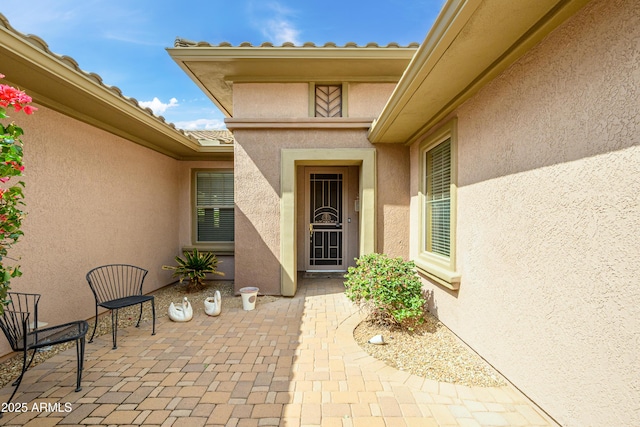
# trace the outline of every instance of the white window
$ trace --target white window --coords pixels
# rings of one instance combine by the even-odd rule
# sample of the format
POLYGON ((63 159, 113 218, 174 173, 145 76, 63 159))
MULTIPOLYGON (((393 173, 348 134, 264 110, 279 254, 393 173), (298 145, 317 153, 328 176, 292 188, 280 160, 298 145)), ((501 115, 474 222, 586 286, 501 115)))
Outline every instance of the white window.
POLYGON ((195 243, 234 242, 234 182, 233 171, 196 171, 195 176, 195 243))
POLYGON ((424 186, 425 190, 424 205, 424 245, 423 250, 432 254, 446 258, 450 258, 451 241, 451 139, 448 138, 424 153, 424 186))
POLYGON ((456 121, 453 120, 420 144, 419 152, 420 156, 420 252, 416 261, 416 266, 432 279, 452 289, 457 289, 460 281, 460 276, 456 271, 455 248, 455 227, 457 194, 456 175, 456 148, 457 144, 456 121))

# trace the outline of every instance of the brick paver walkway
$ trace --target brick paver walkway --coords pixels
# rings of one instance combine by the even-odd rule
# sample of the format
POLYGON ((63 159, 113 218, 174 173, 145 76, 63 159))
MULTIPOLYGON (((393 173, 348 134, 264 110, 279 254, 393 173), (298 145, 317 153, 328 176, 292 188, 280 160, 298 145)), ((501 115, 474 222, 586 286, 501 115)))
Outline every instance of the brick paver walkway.
MULTIPOLYGON (((75 393, 75 349, 70 349, 29 370, 14 401, 27 404, 0 419, 0 425, 50 426, 59 425, 81 425, 234 426, 315 426, 366 427, 389 426, 542 426, 555 425, 511 387, 487 388, 461 386, 427 380, 391 368, 365 354, 353 340, 352 331, 359 319, 355 309, 344 297, 341 280, 316 279, 301 282, 297 296, 261 305, 259 300, 255 311, 224 308, 220 317, 195 316, 189 323, 173 323, 166 317, 159 319, 156 336, 150 336, 150 325, 119 330, 118 350, 111 350, 111 336, 103 336, 88 344, 82 392, 75 393)), ((9 385, 0 391, 0 401, 5 402, 13 389, 9 385)))

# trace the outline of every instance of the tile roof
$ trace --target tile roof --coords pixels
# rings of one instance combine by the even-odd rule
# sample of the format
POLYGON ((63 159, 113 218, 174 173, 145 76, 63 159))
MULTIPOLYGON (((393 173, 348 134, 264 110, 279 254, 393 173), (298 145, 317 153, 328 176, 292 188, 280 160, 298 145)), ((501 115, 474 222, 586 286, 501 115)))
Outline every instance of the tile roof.
POLYGON ((278 47, 289 48, 293 47, 312 48, 392 48, 418 48, 420 43, 413 42, 404 47, 395 42, 391 42, 385 46, 381 46, 374 42, 370 42, 363 46, 359 46, 354 42, 349 42, 342 46, 338 46, 333 42, 328 42, 321 46, 317 45, 312 42, 306 42, 298 46, 291 42, 284 42, 281 46, 277 46, 270 42, 264 42, 258 46, 254 46, 248 42, 244 42, 237 46, 233 46, 230 42, 222 42, 216 45, 203 41, 196 42, 178 37, 174 43, 174 47, 278 47))
POLYGON ((199 141, 201 145, 233 145, 235 141, 233 134, 228 130, 185 130, 184 132, 189 135, 195 138, 199 141))
POLYGON ((184 130, 176 128, 174 124, 166 121, 163 116, 155 115, 150 108, 141 106, 138 100, 134 98, 125 96, 118 87, 105 84, 101 76, 95 73, 82 70, 76 60, 69 56, 57 54, 51 51, 48 45, 44 40, 37 36, 32 34, 24 34, 12 27, 6 17, 0 13, 0 28, 4 28, 42 52, 51 56, 69 68, 88 79, 97 85, 107 90, 114 95, 123 100, 136 107, 162 122, 176 131, 186 136, 184 130))

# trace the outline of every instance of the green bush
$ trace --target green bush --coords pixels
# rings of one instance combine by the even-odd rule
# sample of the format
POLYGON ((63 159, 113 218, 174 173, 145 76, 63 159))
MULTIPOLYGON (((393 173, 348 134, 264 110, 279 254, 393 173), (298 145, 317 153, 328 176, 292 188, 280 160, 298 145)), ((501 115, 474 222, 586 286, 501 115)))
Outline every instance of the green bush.
POLYGON ((390 258, 383 254, 370 254, 362 256, 356 260, 356 267, 350 267, 345 277, 346 296, 352 301, 368 311, 368 320, 381 324, 409 329, 417 323, 421 323, 423 319, 426 300, 423 294, 421 282, 415 271, 415 265, 412 261, 406 262, 400 258, 390 258))
POLYGON ((196 248, 191 253, 187 251, 183 251, 184 259, 176 255, 175 259, 177 266, 171 266, 163 265, 161 269, 174 271, 172 277, 179 277, 180 283, 188 279, 187 291, 190 292, 205 288, 204 281, 207 274, 224 275, 224 273, 216 270, 219 262, 217 258, 213 253, 209 252, 200 253, 196 248))

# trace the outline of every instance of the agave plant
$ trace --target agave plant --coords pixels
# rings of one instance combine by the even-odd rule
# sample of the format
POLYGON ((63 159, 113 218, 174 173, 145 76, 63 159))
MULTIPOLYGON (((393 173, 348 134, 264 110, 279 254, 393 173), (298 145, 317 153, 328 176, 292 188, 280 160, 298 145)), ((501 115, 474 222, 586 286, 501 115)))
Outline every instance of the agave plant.
POLYGON ((174 270, 172 277, 179 277, 180 283, 188 279, 187 291, 191 292, 197 290, 204 288, 204 281, 207 273, 223 276, 223 272, 217 271, 218 259, 213 253, 209 252, 200 253, 196 248, 193 252, 183 251, 184 259, 177 255, 175 259, 177 266, 169 266, 165 265, 161 268, 165 270, 174 270))

